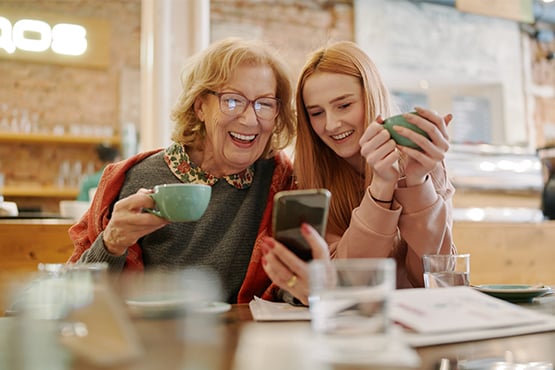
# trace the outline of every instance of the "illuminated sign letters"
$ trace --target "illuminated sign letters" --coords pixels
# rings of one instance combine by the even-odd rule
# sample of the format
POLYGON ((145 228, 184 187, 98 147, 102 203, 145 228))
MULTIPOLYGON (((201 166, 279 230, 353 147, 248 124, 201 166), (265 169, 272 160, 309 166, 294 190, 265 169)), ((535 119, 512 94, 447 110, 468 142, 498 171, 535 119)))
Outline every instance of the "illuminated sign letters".
POLYGON ((33 52, 42 52, 50 48, 56 53, 66 55, 82 55, 87 49, 86 29, 80 25, 63 23, 57 24, 52 27, 47 23, 39 20, 25 19, 18 20, 13 26, 7 18, 0 16, 0 48, 11 54, 17 49, 33 52))
POLYGON ((11 8, 0 7, 0 59, 19 60, 42 63, 49 63, 99 68, 107 68, 110 63, 110 39, 111 25, 109 20, 96 18, 80 17, 69 14, 57 14, 11 8))

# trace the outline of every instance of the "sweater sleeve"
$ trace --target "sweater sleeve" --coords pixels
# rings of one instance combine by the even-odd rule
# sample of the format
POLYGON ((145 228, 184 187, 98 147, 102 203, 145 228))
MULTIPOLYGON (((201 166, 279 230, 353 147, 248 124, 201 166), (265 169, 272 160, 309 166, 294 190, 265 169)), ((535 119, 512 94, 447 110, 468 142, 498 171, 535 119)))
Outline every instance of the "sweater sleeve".
MULTIPOLYGON (((126 172, 134 165, 140 161, 160 151, 162 149, 157 149, 140 153, 123 161, 110 164, 104 170, 96 192, 89 209, 76 224, 72 225, 68 231, 69 236, 73 243, 74 249, 72 254, 68 260, 69 263, 82 262, 84 258, 91 262, 92 254, 96 254, 96 258, 101 258, 98 253, 100 248, 98 246, 81 259, 82 254, 88 250, 98 238, 106 227, 110 219, 112 206, 117 199, 120 190, 124 182, 126 172)), ((133 244, 127 251, 124 269, 141 270, 144 268, 142 258, 142 251, 138 244, 133 244)), ((118 265, 119 261, 113 261, 118 265)))
POLYGON ((120 256, 115 256, 108 252, 105 246, 103 240, 103 232, 98 235, 97 239, 93 242, 91 246, 83 252, 79 258, 78 263, 86 263, 107 262, 109 267, 110 272, 120 272, 123 270, 126 260, 128 252, 127 252, 120 256))
POLYGON ((442 164, 437 166, 424 183, 418 186, 397 189, 394 196, 402 206, 401 216, 399 222, 399 229, 401 241, 406 244, 406 254, 404 261, 406 268, 406 276, 411 286, 423 286, 423 276, 422 255, 427 254, 455 254, 456 250, 452 237, 452 199, 454 188, 447 178, 444 165, 442 164))
POLYGON ((353 210, 349 226, 340 239, 329 244, 331 256, 335 258, 359 258, 361 257, 374 258, 386 257, 391 256, 397 233, 397 225, 401 213, 401 209, 398 204, 394 203, 393 210, 385 209, 372 200, 369 189, 367 189, 359 206, 353 210))

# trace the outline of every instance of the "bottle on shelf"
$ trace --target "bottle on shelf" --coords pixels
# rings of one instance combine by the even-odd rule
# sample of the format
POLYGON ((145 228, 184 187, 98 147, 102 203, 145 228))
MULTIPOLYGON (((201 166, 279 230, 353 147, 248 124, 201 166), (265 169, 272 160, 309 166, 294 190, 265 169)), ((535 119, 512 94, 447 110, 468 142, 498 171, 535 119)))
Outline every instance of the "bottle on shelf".
POLYGON ((122 130, 122 150, 123 158, 128 158, 132 156, 137 153, 138 149, 137 138, 137 131, 135 126, 132 122, 128 122, 123 125, 122 130))
POLYGON ((69 160, 65 160, 60 163, 59 171, 58 172, 57 183, 58 187, 62 188, 70 185, 71 173, 71 168, 69 160))
POLYGON ((4 200, 3 195, 3 190, 5 182, 5 176, 2 169, 2 163, 0 160, 0 206, 1 206, 4 200))
POLYGON ((0 103, 0 131, 9 131, 10 127, 8 109, 9 111, 9 107, 7 103, 0 103))

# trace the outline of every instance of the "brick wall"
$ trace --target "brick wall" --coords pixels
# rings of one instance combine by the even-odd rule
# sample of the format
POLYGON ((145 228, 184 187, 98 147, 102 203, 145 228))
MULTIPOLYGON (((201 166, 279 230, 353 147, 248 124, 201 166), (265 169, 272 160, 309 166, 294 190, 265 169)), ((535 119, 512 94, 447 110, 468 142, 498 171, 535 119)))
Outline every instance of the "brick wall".
MULTIPOLYGON (((46 127, 60 125, 68 127, 74 123, 85 123, 97 126, 106 125, 118 129, 123 121, 139 122, 139 110, 138 71, 140 67, 140 0, 112 0, 108 1, 92 0, 2 0, 0 6, 52 13, 70 13, 79 16, 104 19, 110 22, 112 29, 110 49, 111 65, 105 69, 76 68, 50 64, 30 63, 0 60, 0 104, 7 104, 12 109, 25 109, 38 114, 39 121, 46 127)), ((283 53, 291 64, 295 79, 308 52, 330 40, 354 40, 353 0, 330 1, 326 0, 211 0, 211 39, 218 39, 228 36, 256 37, 266 39, 283 53)), ((0 143, 1 170, 7 173, 7 185, 44 184, 54 183, 60 161, 65 159, 80 160, 85 164, 95 157, 93 147, 85 147, 18 143, 8 145, 0 143)), ((538 128, 538 143, 544 143, 541 135, 545 127, 555 123, 555 97, 536 97, 535 123, 538 128)), ((536 58, 537 50, 532 47, 532 75, 538 84, 555 88, 555 62, 536 58)))
MULTIPOLYGON (((29 117, 36 116, 41 131, 51 132, 56 126, 65 128, 66 132, 75 124, 85 124, 91 127, 111 127, 117 132, 123 119, 138 123, 139 117, 138 108, 140 95, 134 84, 126 83, 130 71, 140 71, 140 0, 112 0, 108 1, 88 0, 62 0, 58 1, 42 0, 3 0, 0 4, 2 8, 11 8, 49 14, 73 14, 78 17, 97 18, 108 20, 111 28, 110 51, 110 65, 106 68, 89 68, 0 59, 0 116, 3 107, 7 107, 8 120, 12 120, 12 113, 16 111, 19 117, 26 110, 29 117), (122 101, 134 109, 120 105, 122 101)), ((59 165, 63 160, 80 161, 84 171, 91 160, 98 169, 100 164, 96 159, 94 145, 70 145, 26 143, 7 144, 0 141, 0 170, 6 174, 6 186, 53 185, 56 181, 59 165)), ((26 206, 41 206, 46 200, 39 198, 13 199, 26 206)), ((46 208, 57 211, 57 201, 49 201, 46 208)))
MULTIPOLYGON (((83 123, 94 126, 111 126, 117 130, 124 121, 139 122, 139 94, 136 81, 132 81, 140 65, 140 0, 113 0, 109 1, 89 0, 3 0, 1 7, 14 7, 47 13, 70 13, 79 16, 109 20, 112 30, 110 65, 107 69, 89 69, 48 64, 30 63, 0 60, 0 104, 7 104, 10 114, 12 110, 29 110, 29 114, 37 114, 41 127, 51 130, 56 126, 63 126, 68 130, 74 123, 83 123)), ((283 0, 279 2, 252 0, 211 0, 211 26, 212 40, 230 36, 256 36, 265 39, 282 51, 291 63, 292 72, 296 75, 309 51, 327 41, 353 38, 352 19, 352 1, 339 1, 309 0, 299 1, 283 0)), ((60 163, 68 159, 73 163, 80 161, 85 169, 87 163, 95 159, 94 146, 34 144, 2 144, 0 148, 1 169, 6 175, 6 186, 24 186, 30 184, 51 185, 55 183, 60 163)), ((49 200, 38 198, 17 198, 18 203, 27 206, 33 206, 37 203, 51 211, 56 211, 57 199, 49 200)))
POLYGON ((70 13, 81 17, 100 18, 109 21, 112 30, 110 44, 110 65, 104 69, 97 69, 15 61, 0 59, 0 75, 2 79, 0 86, 0 103, 7 103, 11 109, 28 109, 39 114, 39 120, 46 128, 58 125, 68 126, 74 123, 85 123, 95 125, 108 125, 117 126, 119 122, 119 84, 121 72, 124 68, 133 68, 138 70, 140 66, 140 0, 113 0, 109 1, 87 0, 83 1, 65 0, 60 1, 38 0, 3 0, 1 7, 15 7, 19 10, 29 9, 35 12, 62 14, 70 13))
POLYGON ((328 41, 345 40, 354 40, 353 9, 353 0, 328 1, 324 0, 311 0, 297 1, 289 0, 271 1, 249 0, 211 0, 211 39, 220 39, 227 36, 241 36, 250 38, 254 37, 266 40, 278 49, 289 61, 293 73, 296 77, 301 68, 308 53, 328 41))

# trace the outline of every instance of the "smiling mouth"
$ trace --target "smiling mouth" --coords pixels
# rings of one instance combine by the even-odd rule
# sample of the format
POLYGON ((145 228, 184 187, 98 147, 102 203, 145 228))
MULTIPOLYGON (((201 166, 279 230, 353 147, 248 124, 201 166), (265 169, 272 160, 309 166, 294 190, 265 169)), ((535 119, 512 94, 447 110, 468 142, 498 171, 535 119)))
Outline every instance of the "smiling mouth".
POLYGON ((230 135, 232 139, 242 142, 247 143, 249 143, 255 140, 257 136, 256 134, 248 135, 241 134, 234 132, 229 132, 229 136, 230 135))
POLYGON ((351 131, 344 132, 340 134, 336 135, 332 135, 331 138, 335 140, 341 140, 346 138, 350 136, 354 133, 354 130, 349 130, 351 131))

